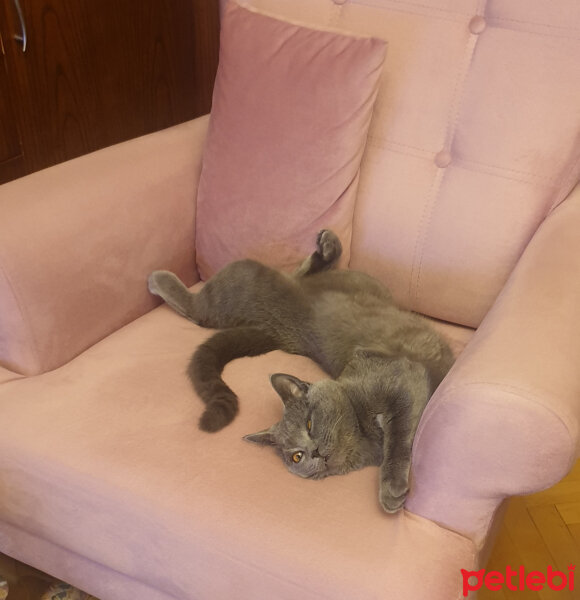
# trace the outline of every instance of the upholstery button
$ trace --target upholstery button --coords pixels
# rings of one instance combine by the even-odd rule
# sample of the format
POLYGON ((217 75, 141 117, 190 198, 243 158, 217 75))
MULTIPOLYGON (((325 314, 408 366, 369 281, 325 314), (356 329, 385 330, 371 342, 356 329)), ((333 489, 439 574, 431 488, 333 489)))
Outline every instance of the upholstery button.
POLYGON ((436 154, 435 159, 435 163, 437 167, 441 168, 445 168, 450 165, 452 161, 452 157, 449 151, 445 150, 441 150, 440 152, 436 154))
POLYGON ((487 23, 483 16, 476 16, 471 19, 469 25, 469 29, 471 33, 476 34, 480 34, 486 29, 487 23))

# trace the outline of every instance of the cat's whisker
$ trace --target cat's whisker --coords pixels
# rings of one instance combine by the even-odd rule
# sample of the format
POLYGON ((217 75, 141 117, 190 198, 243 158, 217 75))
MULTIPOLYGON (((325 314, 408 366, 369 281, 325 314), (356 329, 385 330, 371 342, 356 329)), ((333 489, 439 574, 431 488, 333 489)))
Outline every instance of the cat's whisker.
POLYGON ((333 427, 329 433, 328 436, 331 439, 336 430, 338 426, 342 421, 344 417, 344 413, 342 413, 337 420, 333 426, 333 427))

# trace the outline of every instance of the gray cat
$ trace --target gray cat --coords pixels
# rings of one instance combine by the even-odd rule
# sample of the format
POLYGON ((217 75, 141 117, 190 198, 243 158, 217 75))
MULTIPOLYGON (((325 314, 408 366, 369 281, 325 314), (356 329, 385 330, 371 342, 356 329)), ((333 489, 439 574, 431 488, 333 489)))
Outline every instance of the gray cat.
POLYGON ((315 252, 290 276, 251 260, 242 260, 228 265, 209 280, 199 293, 192 294, 173 273, 155 270, 149 278, 149 290, 162 298, 177 312, 201 326, 220 329, 197 349, 190 362, 188 374, 196 391, 207 406, 198 424, 203 431, 218 431, 232 421, 238 410, 237 397, 221 378, 224 366, 235 358, 262 354, 277 349, 309 357, 321 366, 333 379, 310 384, 290 375, 280 374, 271 375, 271 383, 285 405, 282 420, 266 430, 246 436, 246 440, 275 447, 289 471, 302 477, 316 479, 341 474, 370 465, 381 466, 379 502, 388 513, 401 509, 408 492, 412 443, 419 419, 431 395, 451 367, 453 356, 448 346, 423 318, 395 306, 388 290, 378 281, 360 272, 333 269, 342 252, 341 242, 333 232, 325 229, 318 234, 315 252))

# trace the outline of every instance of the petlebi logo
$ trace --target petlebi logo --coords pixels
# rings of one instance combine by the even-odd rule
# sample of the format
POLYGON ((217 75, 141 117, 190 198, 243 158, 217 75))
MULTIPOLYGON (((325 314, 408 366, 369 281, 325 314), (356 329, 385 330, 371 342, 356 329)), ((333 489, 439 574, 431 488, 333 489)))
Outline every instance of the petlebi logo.
POLYGON ((523 565, 515 569, 508 565, 504 573, 499 571, 487 571, 483 569, 476 571, 461 570, 463 581, 463 596, 466 597, 470 591, 476 591, 484 587, 491 591, 498 591, 503 589, 524 591, 523 590, 541 591, 546 586, 553 591, 569 590, 574 591, 574 573, 575 565, 569 565, 567 572, 556 570, 550 565, 546 572, 538 571, 526 571, 523 565))

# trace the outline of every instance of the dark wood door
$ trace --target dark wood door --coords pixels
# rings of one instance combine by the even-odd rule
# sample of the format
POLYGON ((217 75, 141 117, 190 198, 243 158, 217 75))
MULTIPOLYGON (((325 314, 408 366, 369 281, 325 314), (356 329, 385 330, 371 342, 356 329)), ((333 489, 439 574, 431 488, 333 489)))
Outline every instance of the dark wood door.
POLYGON ((7 74, 5 57, 3 49, 3 40, 0 35, 0 151, 0 182, 9 180, 21 176, 24 172, 24 163, 16 121, 15 112, 12 102, 7 74))
POLYGON ((0 106, 1 116, 4 126, 0 126, 0 153, 10 144, 7 154, 20 152, 24 171, 31 172, 94 150, 193 118, 209 111, 218 56, 219 16, 217 0, 20 0, 22 20, 26 29, 27 47, 15 38, 23 35, 16 0, 2 0, 0 30, 3 35, 7 72, 0 86, 3 97, 6 84, 9 90, 10 107, 0 106), (10 109, 15 121, 10 124, 10 109))

